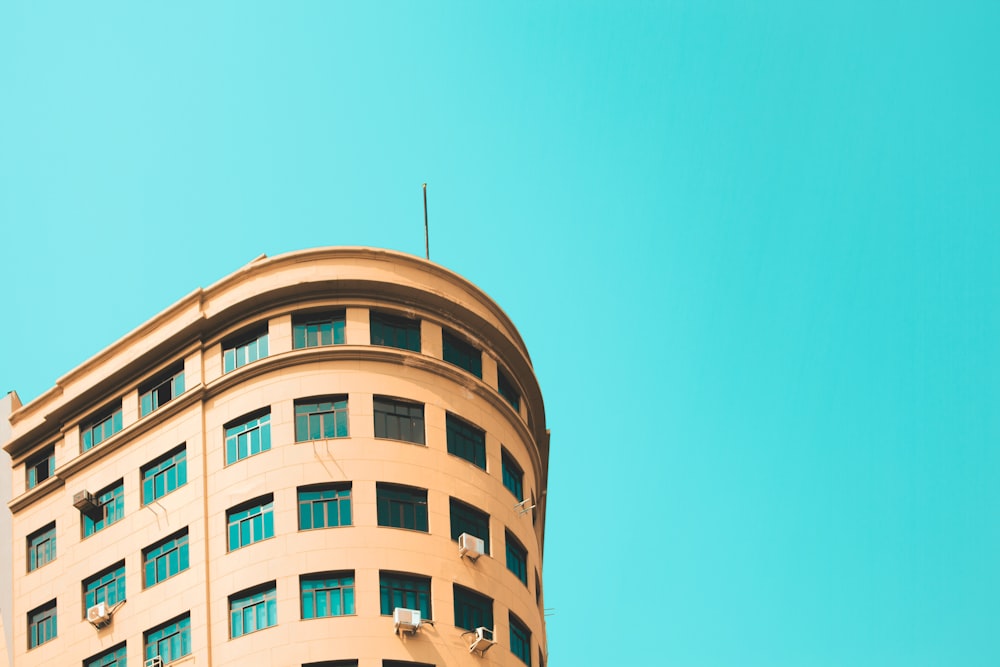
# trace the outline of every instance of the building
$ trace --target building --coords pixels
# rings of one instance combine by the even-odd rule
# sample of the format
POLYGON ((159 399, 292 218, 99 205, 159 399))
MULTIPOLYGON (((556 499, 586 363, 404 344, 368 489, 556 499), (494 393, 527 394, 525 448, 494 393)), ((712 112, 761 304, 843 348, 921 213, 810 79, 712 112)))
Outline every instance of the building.
POLYGON ((2 617, 13 667, 150 665, 408 667, 464 665, 544 667, 547 656, 541 580, 548 454, 543 401, 525 345, 504 312, 476 286, 442 267, 406 254, 366 248, 323 248, 258 259, 209 287, 195 291, 58 380, 55 387, 22 407, 15 393, 9 396, 8 471, 12 590, 2 617))

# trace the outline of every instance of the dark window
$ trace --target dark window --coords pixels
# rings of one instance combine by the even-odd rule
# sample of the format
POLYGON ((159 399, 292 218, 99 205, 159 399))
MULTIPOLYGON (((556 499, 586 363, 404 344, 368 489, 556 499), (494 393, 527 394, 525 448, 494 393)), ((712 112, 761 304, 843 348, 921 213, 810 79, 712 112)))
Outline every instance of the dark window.
POLYGON ((420 333, 420 320, 392 316, 372 311, 370 315, 370 341, 372 345, 387 346, 419 352, 421 348, 420 333))
POLYGON ((523 546, 509 531, 505 531, 506 562, 507 568, 517 576, 519 580, 527 586, 527 551, 523 546))
POLYGON ((513 384, 504 371, 498 367, 498 393, 508 401, 515 410, 519 412, 520 400, 520 396, 513 384))
POLYGON ((269 407, 263 411, 257 411, 239 418, 229 423, 224 426, 225 435, 226 466, 262 452, 267 451, 271 448, 270 429, 270 416, 269 407))
POLYGON ((109 607, 126 599, 125 567, 124 560, 83 581, 84 599, 84 616, 85 618, 87 609, 100 603, 104 603, 109 607))
POLYGON ((530 646, 531 634, 529 629, 513 614, 509 612, 510 642, 511 652, 525 663, 530 666, 530 646))
POLYGON ((56 599, 54 599, 27 613, 28 622, 29 649, 33 648, 57 637, 56 599))
POLYGON ((104 410, 87 420, 81 428, 81 449, 85 452, 96 446, 116 433, 122 430, 122 410, 120 404, 104 410))
POLYGON ((541 649, 539 649, 538 652, 538 667, 544 667, 545 665, 544 658, 541 649))
POLYGON ((443 331, 442 335, 443 351, 443 359, 467 371, 480 378, 482 377, 482 354, 478 349, 447 331, 443 331))
POLYGON ((124 642, 120 644, 83 661, 84 667, 126 667, 126 645, 124 642))
POLYGON ((274 536, 273 511, 273 495, 268 496, 250 501, 227 511, 228 537, 228 550, 231 551, 274 536))
POLYGON ((298 314, 293 316, 293 349, 321 346, 344 344, 345 318, 345 310, 328 313, 298 314))
POLYGON ((515 497, 519 502, 524 500, 523 491, 523 472, 521 468, 506 449, 502 449, 501 455, 502 461, 502 476, 503 484, 515 497))
POLYGON ((489 521, 488 515, 469 505, 455 499, 451 497, 450 502, 451 536, 453 540, 457 540, 462 533, 468 533, 483 540, 486 555, 490 553, 489 521))
POLYGON ((344 437, 348 437, 348 405, 347 396, 341 395, 321 398, 302 399, 295 402, 295 434, 296 442, 344 437))
POLYGON ((262 327, 257 327, 251 332, 245 332, 223 343, 224 374, 257 360, 268 356, 268 333, 266 322, 262 327))
POLYGON ((28 572, 33 571, 50 562, 56 558, 56 531, 55 522, 53 522, 27 536, 28 564, 28 572))
POLYGON ((301 607, 302 619, 308 619, 355 614, 354 593, 354 573, 351 571, 305 575, 300 578, 301 607))
POLYGON ((178 362, 163 373, 149 381, 139 386, 140 398, 140 416, 145 416, 184 392, 184 377, 183 362, 178 362))
POLYGON ((474 631, 478 627, 484 627, 492 630, 494 626, 493 617, 493 601, 489 598, 467 588, 454 584, 454 608, 455 626, 474 631))
POLYGON ((485 433, 481 430, 448 412, 446 419, 447 448, 448 452, 466 460, 485 470, 486 466, 485 433))
POLYGON ((411 529, 428 532, 427 496, 426 490, 414 487, 377 483, 377 505, 378 525, 411 529))
POLYGON ((53 473, 55 468, 54 451, 54 447, 47 447, 38 454, 28 459, 26 463, 26 480, 27 488, 31 489, 49 478, 53 473))
POLYGON ((351 482, 336 484, 298 488, 299 530, 305 530, 352 525, 351 491, 351 482))
POLYGON ((262 586, 230 596, 229 600, 230 612, 230 624, 231 638, 237 638, 255 631, 264 629, 277 624, 276 606, 276 590, 275 581, 262 586))
POLYGON ((144 587, 148 588, 187 569, 190 565, 188 539, 188 529, 186 528, 181 531, 164 539, 146 548, 142 552, 144 575, 144 587))
POLYGON ((187 483, 186 446, 183 444, 141 468, 142 490, 142 504, 147 504, 175 490, 187 483))
POLYGON ((421 618, 432 618, 431 609, 430 578, 391 572, 380 572, 380 607, 382 615, 392 615, 395 608, 415 609, 421 611, 421 618))
POLYGON ((144 659, 148 660, 159 656, 165 665, 170 662, 191 653, 190 614, 184 614, 144 633, 144 659))
POLYGON ((421 444, 425 444, 424 425, 424 408, 422 404, 406 402, 376 395, 374 399, 374 423, 375 437, 402 440, 421 444))
POLYGON ((540 577, 539 576, 537 568, 534 573, 535 583, 535 589, 536 605, 541 605, 542 590, 542 586, 540 577))
POLYGON ((83 528, 84 537, 88 537, 122 519, 124 515, 124 497, 123 480, 119 480, 95 494, 95 500, 100 509, 92 517, 86 513, 82 514, 83 528))

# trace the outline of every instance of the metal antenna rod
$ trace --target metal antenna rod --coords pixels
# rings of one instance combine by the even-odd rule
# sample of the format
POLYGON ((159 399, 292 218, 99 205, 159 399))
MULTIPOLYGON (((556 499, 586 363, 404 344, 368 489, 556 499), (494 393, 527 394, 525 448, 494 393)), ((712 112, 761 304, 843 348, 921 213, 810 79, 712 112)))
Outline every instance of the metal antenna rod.
POLYGON ((424 215, 425 219, 425 247, 426 259, 429 259, 429 233, 428 224, 427 201, 427 185, 425 181, 423 184, 424 215))

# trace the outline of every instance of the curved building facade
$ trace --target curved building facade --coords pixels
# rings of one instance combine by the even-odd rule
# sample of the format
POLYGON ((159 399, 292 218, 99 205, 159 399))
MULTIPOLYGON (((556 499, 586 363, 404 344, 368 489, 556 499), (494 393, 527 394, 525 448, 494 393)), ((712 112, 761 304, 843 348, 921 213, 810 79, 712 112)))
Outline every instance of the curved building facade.
POLYGON ((442 267, 406 254, 366 248, 323 248, 258 259, 210 287, 197 290, 57 381, 55 388, 12 412, 6 450, 12 465, 12 647, 13 665, 151 665, 400 667, 545 664, 547 656, 541 580, 548 452, 543 401, 525 345, 504 312, 476 286, 442 267))

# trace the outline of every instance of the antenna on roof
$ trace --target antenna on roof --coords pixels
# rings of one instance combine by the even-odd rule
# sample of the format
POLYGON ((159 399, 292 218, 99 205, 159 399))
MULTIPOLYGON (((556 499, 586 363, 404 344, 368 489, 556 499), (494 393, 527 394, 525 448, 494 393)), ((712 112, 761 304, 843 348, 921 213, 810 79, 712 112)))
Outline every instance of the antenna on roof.
POLYGON ((425 181, 423 184, 424 218, 425 216, 425 247, 426 259, 429 259, 429 235, 428 224, 427 201, 427 185, 425 181))

